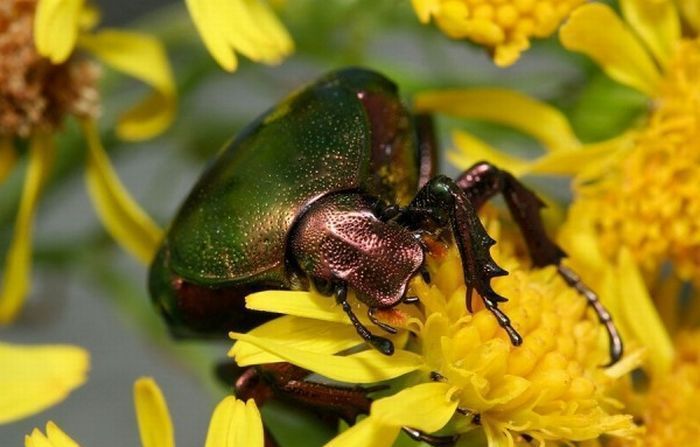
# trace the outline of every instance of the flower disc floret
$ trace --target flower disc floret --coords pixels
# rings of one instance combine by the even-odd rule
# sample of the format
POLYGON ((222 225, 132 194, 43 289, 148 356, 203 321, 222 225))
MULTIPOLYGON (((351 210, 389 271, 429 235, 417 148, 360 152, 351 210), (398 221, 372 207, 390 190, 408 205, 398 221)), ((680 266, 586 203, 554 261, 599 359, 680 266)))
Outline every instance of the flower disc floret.
POLYGON ((508 66, 515 62, 521 52, 529 48, 529 40, 533 37, 542 38, 551 35, 574 8, 583 3, 583 0, 432 0, 413 0, 414 9, 422 22, 427 23, 432 17, 437 25, 445 34, 454 39, 468 39, 489 49, 493 54, 494 62, 500 66, 508 66))

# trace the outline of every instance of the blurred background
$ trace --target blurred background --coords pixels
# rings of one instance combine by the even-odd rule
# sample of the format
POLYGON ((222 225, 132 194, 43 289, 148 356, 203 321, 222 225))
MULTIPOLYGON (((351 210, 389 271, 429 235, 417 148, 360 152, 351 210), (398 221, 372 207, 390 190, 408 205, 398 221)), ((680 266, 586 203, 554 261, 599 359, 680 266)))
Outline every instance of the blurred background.
MULTIPOLYGON (((522 61, 507 69, 496 68, 483 50, 463 42, 451 41, 434 28, 420 25, 408 1, 392 0, 290 1, 278 13, 294 38, 297 51, 277 67, 259 66, 242 58, 236 73, 224 73, 208 55, 187 13, 184 1, 148 0, 98 0, 103 26, 127 27, 155 34, 165 42, 179 89, 178 119, 166 134, 144 143, 122 143, 112 131, 116 116, 144 92, 145 87, 105 69, 102 82, 103 114, 101 121, 103 141, 124 184, 136 199, 161 225, 166 226, 209 158, 247 123, 292 91, 330 69, 360 64, 378 70, 397 82, 408 102, 412 92, 426 88, 495 85, 514 88, 552 102, 565 109, 582 139, 593 140, 612 135, 630 121, 633 108, 619 106, 640 100, 634 93, 607 80, 581 58, 561 52, 556 40, 539 41, 522 61), (585 101, 577 101, 582 94, 572 86, 587 86, 585 101), (601 102, 616 102, 617 108, 600 107, 601 102)), ((177 443, 182 446, 203 445, 212 409, 228 389, 212 377, 213 365, 225 358, 230 342, 174 342, 151 307, 145 286, 147 270, 113 243, 99 223, 86 194, 83 178, 84 142, 72 120, 60 138, 56 169, 40 204, 35 227, 33 286, 26 306, 16 324, 0 330, 1 340, 23 343, 68 343, 80 345, 92 352, 92 367, 88 382, 61 404, 36 416, 0 428, 0 446, 22 445, 24 434, 52 419, 84 446, 139 446, 132 397, 133 380, 141 376, 153 376, 162 387, 173 417, 177 443)), ((320 446, 329 434, 309 427, 312 421, 274 404, 263 411, 266 419, 283 445, 320 446)), ((538 147, 526 137, 491 125, 440 121, 443 149, 450 148, 449 129, 456 125, 467 127, 495 145, 534 155, 538 147)), ((24 169, 16 169, 3 187, 0 199, 0 253, 5 253, 10 240, 24 169)), ((457 169, 444 165, 444 171, 453 175, 457 169)))

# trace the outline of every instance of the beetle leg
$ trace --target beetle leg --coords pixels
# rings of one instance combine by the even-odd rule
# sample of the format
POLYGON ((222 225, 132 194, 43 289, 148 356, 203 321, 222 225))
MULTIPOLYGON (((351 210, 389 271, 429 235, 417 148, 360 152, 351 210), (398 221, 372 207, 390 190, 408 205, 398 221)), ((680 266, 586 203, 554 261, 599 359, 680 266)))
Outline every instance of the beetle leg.
MULTIPOLYGON (((284 362, 261 365, 248 368, 239 376, 235 383, 235 394, 241 400, 254 399, 259 408, 271 399, 277 399, 289 401, 315 412, 322 416, 330 414, 341 418, 350 424, 354 423, 358 414, 368 414, 372 400, 366 395, 371 392, 377 391, 378 387, 365 388, 359 387, 344 387, 312 382, 305 379, 313 373, 307 370, 288 363, 284 362)), ((326 417, 326 422, 336 423, 326 417)))
POLYGON ((336 287, 336 301, 342 306, 343 310, 348 316, 355 329, 362 339, 369 343, 380 352, 386 355, 392 355, 394 351, 393 343, 389 340, 383 337, 374 335, 362 324, 354 313, 350 305, 347 301, 347 286, 342 284, 336 287))
POLYGON ((424 442, 432 446, 436 447, 451 446, 455 444, 460 437, 457 435, 453 435, 441 436, 431 435, 427 434, 420 430, 415 429, 410 427, 405 426, 401 429, 412 439, 419 442, 424 442))
POLYGON ((419 114, 414 117, 414 126, 416 131, 419 165, 419 180, 418 185, 421 189, 436 173, 436 169, 439 164, 438 155, 438 146, 436 138, 432 116, 428 114, 419 114))
POLYGON ((597 294, 582 282, 579 276, 572 270, 560 263, 557 267, 559 273, 564 279, 570 287, 572 287, 581 295, 586 298, 588 305, 594 309, 598 317, 600 323, 604 325, 608 335, 610 356, 611 356, 610 362, 604 366, 606 367, 611 366, 617 362, 622 356, 623 352, 623 347, 622 340, 613 322, 610 314, 605 308, 599 300, 597 294))
POLYGON ((368 307, 368 317, 373 324, 374 324, 391 334, 397 334, 397 329, 390 325, 381 321, 376 317, 375 313, 377 309, 376 307, 368 307))
POLYGON ((520 345, 523 339, 512 326, 510 320, 498 307, 498 303, 507 300, 494 291, 489 282, 494 277, 506 275, 508 273, 497 265, 490 254, 489 249, 495 242, 487 233, 467 195, 454 181, 444 176, 437 176, 428 182, 418 193, 401 218, 401 223, 411 227, 424 228, 428 226, 451 229, 460 255, 465 283, 467 287, 466 302, 467 307, 471 311, 472 292, 476 289, 483 301, 485 306, 496 318, 499 324, 508 334, 513 345, 520 345), (434 210, 427 215, 424 210, 434 210))
POLYGON ((596 313, 600 322, 605 326, 609 338, 610 361, 609 366, 617 362, 623 355, 623 343, 609 313, 600 302, 596 294, 582 282, 578 275, 570 269, 562 265, 562 260, 567 254, 547 236, 539 210, 545 205, 535 194, 516 179, 513 175, 486 162, 481 162, 476 164, 462 174, 455 182, 463 190, 477 209, 497 193, 501 193, 504 197, 507 205, 524 238, 534 265, 540 267, 551 265, 557 266, 558 272, 568 284, 584 297, 596 313))

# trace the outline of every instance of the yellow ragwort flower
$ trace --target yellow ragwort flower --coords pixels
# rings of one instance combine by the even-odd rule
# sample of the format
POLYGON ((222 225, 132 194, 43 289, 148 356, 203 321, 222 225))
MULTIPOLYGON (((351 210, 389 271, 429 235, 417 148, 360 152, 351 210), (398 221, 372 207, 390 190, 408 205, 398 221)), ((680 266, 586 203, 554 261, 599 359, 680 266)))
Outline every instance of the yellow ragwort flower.
MULTIPOLYGON (((219 403, 213 412, 206 440, 205 447, 263 447, 264 443, 262 421, 254 401, 249 400, 246 404, 232 396, 228 396, 219 403)), ((134 401, 142 447, 175 447, 174 429, 167 405, 161 390, 152 378, 141 378, 134 383, 134 401)), ((45 436, 38 428, 25 438, 25 447, 75 447, 79 445, 52 422, 48 422, 45 436)))
POLYGON ((433 19, 438 27, 449 37, 455 39, 467 39, 485 47, 491 52, 495 64, 502 67, 508 66, 517 61, 521 52, 529 48, 531 38, 543 38, 551 35, 576 7, 582 4, 586 0, 425 0, 412 0, 413 7, 420 21, 426 23, 433 19))
POLYGON ((60 345, 26 346, 5 343, 0 343, 0 402, 0 425, 30 416, 64 400, 70 392, 84 383, 89 369, 89 354, 80 347, 60 345))
POLYGON ((697 31, 690 26, 683 28, 675 2, 665 0, 622 0, 621 5, 626 21, 622 21, 610 7, 595 2, 577 8, 561 31, 561 40, 568 49, 585 53, 593 58, 610 77, 647 95, 650 100, 650 111, 640 125, 613 139, 583 146, 572 132, 565 118, 553 108, 517 93, 494 89, 488 90, 427 92, 416 98, 416 107, 423 111, 437 111, 464 117, 492 120, 521 130, 540 140, 548 151, 545 156, 530 162, 505 155, 463 133, 457 134, 456 143, 464 153, 451 156, 460 166, 480 157, 486 157, 518 174, 541 173, 574 175, 576 198, 581 214, 568 220, 575 223, 583 214, 597 216, 593 225, 607 259, 615 260, 621 247, 627 248, 646 273, 656 273, 663 262, 671 261, 682 279, 700 281, 700 167, 700 73, 700 42, 697 31), (505 116, 496 116, 496 110, 503 110, 505 116), (690 35, 681 35, 681 29, 687 29, 690 35))
POLYGON ((651 101, 651 108, 643 124, 621 137, 605 156, 610 161, 595 169, 590 163, 577 169, 576 192, 581 212, 596 216, 595 226, 601 248, 608 259, 615 259, 621 246, 628 249, 645 272, 655 275, 664 262, 671 262, 677 275, 686 280, 700 281, 700 41, 696 35, 683 37, 680 32, 680 21, 673 2, 656 2, 649 0, 629 0, 622 3, 627 23, 622 22, 608 7, 601 5, 588 5, 577 12, 562 30, 562 41, 569 48, 591 55, 611 77, 647 94, 651 101), (590 35, 603 25, 608 31, 603 39, 591 39, 590 35), (627 50, 628 57, 621 58, 612 53, 627 50), (633 31, 642 37, 643 42, 638 41, 633 31), (652 51, 646 52, 643 43, 652 51))
POLYGON ((228 71, 235 71, 238 64, 236 53, 240 53, 255 62, 270 64, 278 64, 294 50, 293 42, 284 26, 277 18, 273 10, 266 0, 186 0, 187 7, 204 43, 211 54, 221 67, 228 71))
POLYGON ((697 416, 700 411, 700 347, 697 342, 700 332, 696 330, 680 334, 675 344, 676 356, 671 369, 667 374, 652 377, 649 389, 643 396, 638 397, 639 416, 647 430, 642 444, 629 440, 615 440, 610 447, 632 447, 642 445, 649 447, 688 446, 697 445, 700 438, 700 420, 697 416))
POLYGON ((106 65, 136 78, 155 88, 149 97, 122 115, 115 130, 120 137, 133 140, 151 137, 161 132, 173 120, 175 105, 175 87, 164 50, 158 41, 147 35, 111 29, 92 30, 97 21, 97 13, 86 6, 84 0, 6 0, 0 10, 0 148, 0 183, 13 170, 19 158, 15 146, 16 140, 29 140, 29 160, 12 242, 7 252, 0 293, 0 324, 10 322, 18 312, 29 287, 32 229, 36 207, 43 188, 50 175, 54 156, 53 135, 60 131, 63 123, 69 115, 79 120, 88 142, 86 178, 91 198, 108 231, 128 250, 144 262, 148 262, 160 237, 160 230, 129 196, 117 177, 99 140, 96 121, 100 111, 100 100, 97 86, 101 66, 85 56, 89 52, 106 65))
POLYGON ((443 429, 444 433, 462 434, 482 429, 491 447, 512 446, 524 436, 541 441, 577 441, 595 439, 601 435, 629 437, 639 433, 630 416, 623 414, 607 392, 615 380, 637 365, 638 355, 630 355, 613 368, 603 369, 609 354, 603 330, 587 307, 586 301, 560 279, 554 268, 532 269, 515 254, 523 249, 508 243, 498 221, 490 220, 489 231, 500 242, 491 250, 497 262, 509 271, 511 275, 493 280, 496 291, 510 300, 502 306, 525 341, 521 347, 514 347, 489 311, 476 305, 473 314, 466 310, 462 268, 456 250, 450 249, 441 261, 430 261, 431 285, 417 277, 411 282, 409 294, 420 297, 420 306, 403 305, 381 314, 386 321, 405 330, 393 337, 397 348, 393 356, 385 356, 374 350, 364 350, 347 355, 338 354, 358 345, 358 338, 343 312, 328 298, 305 292, 261 292, 247 297, 249 308, 289 314, 244 334, 231 333, 237 341, 230 353, 240 366, 279 361, 287 361, 335 380, 352 383, 371 383, 403 376, 401 392, 374 402, 369 416, 333 440, 329 446, 391 446, 403 425, 431 433, 443 429))
POLYGON ((615 318, 628 342, 634 340, 649 349, 648 366, 658 372, 668 370, 673 358, 672 342, 663 326, 679 316, 677 295, 654 290, 654 300, 662 312, 657 312, 648 288, 658 277, 664 264, 672 264, 672 277, 700 285, 700 44, 694 6, 683 1, 676 3, 668 0, 624 0, 620 2, 625 22, 607 5, 592 3, 579 7, 561 29, 560 37, 565 47, 589 55, 612 78, 647 95, 650 107, 646 116, 636 125, 617 137, 597 143, 580 144, 563 115, 551 106, 514 92, 493 89, 427 92, 417 96, 417 110, 442 112, 462 117, 492 120, 520 130, 536 138, 548 152, 534 160, 525 160, 505 154, 464 132, 455 133, 456 152, 450 158, 459 166, 466 167, 481 159, 490 160, 517 175, 534 174, 573 175, 575 196, 559 238, 586 282, 593 286, 615 318), (621 274, 633 279, 635 294, 624 290, 629 285, 620 281, 621 274), (688 17, 680 17, 677 4, 688 17))

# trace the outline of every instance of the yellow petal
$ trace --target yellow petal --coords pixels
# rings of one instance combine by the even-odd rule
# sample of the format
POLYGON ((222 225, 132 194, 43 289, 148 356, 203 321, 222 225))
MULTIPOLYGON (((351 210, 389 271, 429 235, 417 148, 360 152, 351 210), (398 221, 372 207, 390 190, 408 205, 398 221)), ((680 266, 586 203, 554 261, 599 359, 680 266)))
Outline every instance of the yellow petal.
POLYGON ((457 402, 449 399, 449 392, 452 386, 446 383, 435 382, 420 384, 403 390, 395 395, 377 400, 371 405, 370 418, 377 419, 381 424, 398 427, 409 426, 430 433, 434 432, 444 427, 453 415, 457 407, 457 402))
POLYGON ((388 447, 393 445, 400 432, 400 428, 383 425, 375 419, 368 417, 348 429, 337 436, 325 445, 325 447, 388 447))
POLYGON ((217 62, 227 71, 234 71, 237 67, 237 60, 234 51, 238 51, 254 61, 269 63, 277 63, 293 50, 293 43, 285 28, 278 20, 268 5, 259 0, 232 0, 225 2, 213 0, 186 0, 187 5, 193 20, 207 48, 217 62))
POLYGON ((73 51, 77 39, 82 8, 85 0, 39 0, 34 19, 34 39, 37 50, 41 55, 48 58, 55 64, 63 63, 73 51))
POLYGON ((412 0, 412 4, 413 8, 421 23, 425 24, 429 22, 431 17, 436 14, 440 9, 442 3, 438 0, 412 0))
POLYGON ((477 162, 482 161, 489 161, 500 168, 508 171, 517 177, 522 175, 528 167, 528 161, 511 156, 491 146, 482 140, 467 132, 463 131, 457 131, 453 133, 453 140, 457 150, 453 152, 448 153, 448 159, 456 166, 462 169, 467 169, 477 162))
POLYGON ((30 435, 25 437, 25 447, 55 447, 41 431, 35 428, 30 435))
POLYGON ((224 25, 220 23, 222 19, 222 15, 217 13, 214 3, 204 0, 186 0, 187 7, 205 45, 214 59, 218 62, 220 66, 226 70, 231 72, 236 70, 238 64, 236 56, 230 47, 226 36, 222 30, 224 25))
POLYGON ((16 163, 17 159, 17 153, 14 147, 12 140, 8 138, 0 137, 0 184, 2 184, 5 179, 9 174, 12 170, 16 163))
POLYGON ((53 422, 49 421, 46 427, 46 432, 48 440, 52 443, 54 447, 79 447, 78 443, 73 440, 64 432, 53 422))
POLYGON ((115 239, 119 243, 129 252, 146 265, 150 263, 159 245, 162 235, 162 231, 130 196, 115 173, 103 148, 94 121, 83 121, 82 125, 88 144, 88 153, 86 171, 86 180, 91 199, 105 227, 115 239))
POLYGON ((415 97, 414 102, 415 109, 419 112, 435 112, 449 114, 457 117, 479 119, 497 123, 511 127, 533 137, 542 143, 548 150, 563 150, 577 148, 580 143, 572 130, 566 117, 554 107, 518 92, 504 89, 457 89, 421 92, 415 97))
POLYGON ((0 414, 0 424, 11 422, 39 412, 65 399, 70 392, 85 382, 89 365, 89 354, 79 347, 60 345, 48 345, 26 346, 0 343, 0 414))
POLYGON ((570 151, 561 151, 549 153, 530 162, 519 172, 523 174, 528 173, 563 175, 579 175, 578 182, 583 178, 589 179, 606 171, 610 164, 614 160, 619 150, 624 149, 628 137, 622 136, 598 143, 588 144, 576 150, 570 151))
POLYGON ((274 64, 279 63, 282 59, 293 51, 293 42, 286 29, 276 16, 270 7, 264 1, 256 0, 248 0, 246 3, 253 21, 258 31, 259 36, 264 38, 266 48, 261 57, 262 62, 274 64))
POLYGON ((607 74, 615 80, 651 96, 656 89, 660 75, 652 59, 637 39, 609 6, 597 3, 590 3, 576 9, 570 17, 568 22, 561 28, 560 37, 563 44, 567 49, 584 53, 596 61, 607 74))
MULTIPOLYGON (((314 292, 292 291, 265 291, 251 294, 246 297, 246 307, 250 309, 297 316, 326 321, 349 324, 349 321, 347 316, 331 297, 326 297, 314 292)), ((361 321, 366 322, 364 317, 360 317, 361 321)))
MULTIPOLYGON (((332 354, 349 349, 362 343, 353 327, 347 324, 340 324, 292 316, 281 316, 254 329, 248 333, 255 336, 281 342, 290 347, 304 351, 308 351, 323 354, 332 354)), ((238 341, 230 351, 228 355, 236 358, 236 362, 241 366, 279 362, 284 360, 251 344, 238 341)))
POLYGON ((174 436, 172 422, 166 402, 160 389, 154 380, 151 378, 144 377, 137 380, 134 385, 134 401, 141 442, 142 447, 174 447, 174 436))
POLYGON ((211 419, 207 436, 205 447, 262 447, 264 443, 264 433, 260 414, 253 400, 248 400, 246 404, 232 396, 228 396, 218 404, 211 419))
POLYGON ((423 366, 422 358, 418 355, 408 351, 396 350, 393 355, 387 356, 375 350, 369 350, 346 356, 338 356, 315 353, 292 348, 283 343, 247 334, 232 333, 228 335, 234 339, 250 343, 279 357, 289 362, 332 379, 352 383, 371 383, 394 378, 418 369, 423 366))
POLYGON ((34 136, 31 142, 29 163, 25 179, 20 205, 15 224, 12 242, 7 252, 3 277, 2 288, 0 292, 0 324, 11 322, 20 309, 28 290, 31 260, 32 230, 35 212, 41 190, 51 168, 53 156, 53 146, 50 137, 42 134, 34 136))
POLYGON ((84 34, 80 36, 79 45, 92 53, 106 64, 151 86, 155 90, 146 99, 122 115, 117 126, 117 133, 121 138, 129 140, 138 140, 152 137, 160 133, 168 127, 172 121, 176 106, 176 92, 172 72, 163 46, 157 39, 146 34, 110 29, 106 29, 94 34, 84 34))
POLYGON ((622 248, 618 261, 618 269, 617 282, 620 305, 626 325, 630 327, 636 339, 643 345, 647 347, 649 354, 648 358, 654 374, 662 375, 668 372, 673 361, 674 351, 673 344, 654 306, 641 274, 628 250, 622 248))
POLYGON ((644 41, 662 67, 665 66, 676 44, 680 39, 681 35, 680 26, 680 21, 676 7, 672 1, 644 0, 621 0, 620 4, 625 19, 644 41))

